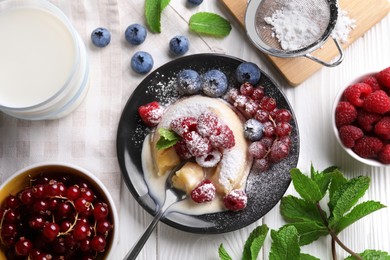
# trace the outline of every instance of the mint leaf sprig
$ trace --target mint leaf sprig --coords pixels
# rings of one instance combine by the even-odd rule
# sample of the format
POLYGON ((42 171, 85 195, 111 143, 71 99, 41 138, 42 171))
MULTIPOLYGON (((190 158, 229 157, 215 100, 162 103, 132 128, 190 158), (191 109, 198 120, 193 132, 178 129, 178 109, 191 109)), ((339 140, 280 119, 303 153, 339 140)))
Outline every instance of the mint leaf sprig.
POLYGON ((159 128, 158 131, 160 137, 156 144, 156 148, 159 150, 161 150, 169 148, 173 146, 179 141, 180 141, 180 136, 172 130, 164 128, 159 128))

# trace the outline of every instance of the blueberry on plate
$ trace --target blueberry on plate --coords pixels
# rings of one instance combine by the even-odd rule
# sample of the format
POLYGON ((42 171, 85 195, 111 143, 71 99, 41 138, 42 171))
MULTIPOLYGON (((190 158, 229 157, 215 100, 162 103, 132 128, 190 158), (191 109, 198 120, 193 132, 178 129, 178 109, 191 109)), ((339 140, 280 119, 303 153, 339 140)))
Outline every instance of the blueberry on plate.
POLYGON ((261 75, 261 71, 257 65, 251 62, 243 62, 237 67, 236 72, 236 77, 239 82, 242 83, 248 82, 254 85, 258 83, 260 79, 261 75))
POLYGON ((204 1, 202 0, 187 0, 187 2, 193 5, 199 5, 204 1))
POLYGON ((169 44, 169 48, 171 53, 177 56, 185 54, 189 49, 189 41, 187 37, 181 35, 177 35, 170 40, 169 44))
POLYGON ((106 46, 110 43, 111 39, 111 34, 106 28, 98 27, 100 28, 96 28, 91 34, 91 37, 92 43, 96 46, 101 48, 106 46))
POLYGON ((228 82, 227 78, 225 74, 219 70, 215 69, 208 71, 202 75, 201 80, 201 86, 204 94, 211 97, 219 97, 225 94, 226 91, 228 87, 228 82))
POLYGON ((244 134, 245 138, 251 141, 257 141, 261 139, 263 135, 263 131, 264 127, 263 124, 255 119, 248 119, 244 124, 244 134))
POLYGON ((177 87, 179 94, 184 95, 190 95, 198 93, 201 89, 201 80, 200 75, 195 71, 190 69, 186 69, 179 72, 176 79, 177 81, 177 87))
POLYGON ((145 74, 149 72, 152 68, 154 63, 152 56, 147 52, 141 51, 137 51, 133 56, 131 60, 131 68, 136 72, 141 74, 145 74))
POLYGON ((139 45, 145 41, 147 35, 147 31, 144 26, 143 26, 139 24, 131 24, 133 25, 129 25, 125 31, 125 39, 131 44, 135 45, 139 45))

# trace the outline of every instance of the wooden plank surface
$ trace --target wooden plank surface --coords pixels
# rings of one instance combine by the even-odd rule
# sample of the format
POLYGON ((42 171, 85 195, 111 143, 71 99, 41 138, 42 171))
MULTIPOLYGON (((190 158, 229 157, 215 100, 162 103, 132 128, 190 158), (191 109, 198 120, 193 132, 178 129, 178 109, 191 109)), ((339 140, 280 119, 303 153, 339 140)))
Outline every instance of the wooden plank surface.
MULTIPOLYGON (((360 1, 362 0, 340 0, 339 2, 340 8, 348 12, 348 16, 356 21, 356 28, 350 33, 348 42, 342 45, 344 49, 346 48, 387 15, 390 9, 390 2, 386 0, 360 1)), ((322 65, 303 57, 293 58, 282 58, 266 55, 280 72, 286 79, 290 85, 295 86, 300 84, 320 69, 322 68, 322 65)), ((245 29, 245 11, 246 13, 247 0, 221 0, 243 27, 245 29)), ((331 37, 324 45, 323 47, 315 51, 313 55, 325 61, 330 61, 339 55, 339 53, 331 37)))

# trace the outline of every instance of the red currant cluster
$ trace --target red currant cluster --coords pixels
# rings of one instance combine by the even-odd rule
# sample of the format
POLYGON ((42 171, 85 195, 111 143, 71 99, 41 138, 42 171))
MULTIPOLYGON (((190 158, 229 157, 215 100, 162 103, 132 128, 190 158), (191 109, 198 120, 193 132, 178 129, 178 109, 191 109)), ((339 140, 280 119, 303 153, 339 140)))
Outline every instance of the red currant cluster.
POLYGON ((264 87, 260 86, 255 87, 249 83, 243 83, 239 89, 234 88, 229 91, 227 97, 228 101, 235 107, 248 119, 256 119, 262 126, 262 136, 260 140, 252 142, 249 148, 249 152, 254 159, 254 167, 261 171, 267 170, 272 164, 280 161, 289 155, 291 147, 291 141, 290 136, 292 129, 290 123, 292 116, 289 110, 285 109, 279 109, 275 99, 269 96, 265 95, 264 87))
POLYGON ((108 244, 113 226, 108 206, 101 196, 95 192, 91 184, 81 180, 76 180, 68 176, 57 177, 53 178, 45 175, 41 175, 31 180, 31 185, 25 188, 17 194, 8 196, 0 209, 0 242, 6 249, 7 259, 95 259, 103 252, 108 244))

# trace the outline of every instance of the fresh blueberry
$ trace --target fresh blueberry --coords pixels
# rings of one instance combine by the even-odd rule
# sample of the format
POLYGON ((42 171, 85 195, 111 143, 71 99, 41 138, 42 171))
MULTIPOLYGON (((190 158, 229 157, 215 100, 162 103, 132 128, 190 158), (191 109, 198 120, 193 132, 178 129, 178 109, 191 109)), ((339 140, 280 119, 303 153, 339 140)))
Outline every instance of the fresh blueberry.
POLYGON ((255 119, 248 119, 244 124, 244 137, 251 141, 257 141, 261 139, 263 135, 263 131, 264 127, 263 124, 255 119))
POLYGON ((172 38, 169 43, 169 46, 171 53, 177 56, 185 54, 189 49, 189 41, 187 37, 180 35, 179 35, 172 38))
POLYGON ((96 46, 101 48, 106 46, 110 43, 111 39, 111 34, 106 28, 98 27, 100 28, 96 28, 91 34, 91 37, 92 43, 96 46))
POLYGON ((237 67, 236 72, 236 77, 239 82, 242 83, 248 82, 254 85, 259 81, 261 76, 261 72, 259 68, 256 64, 249 62, 243 62, 237 67))
POLYGON ((193 5, 199 5, 204 1, 202 0, 187 0, 187 2, 193 5))
POLYGON ((219 70, 215 69, 208 71, 204 74, 202 75, 201 80, 201 86, 203 91, 207 96, 214 97, 219 97, 223 95, 226 91, 228 87, 228 82, 227 78, 225 74, 219 70))
POLYGON ((200 91, 201 89, 201 82, 200 75, 195 71, 190 69, 186 69, 179 72, 177 76, 177 87, 179 94, 184 95, 191 95, 196 93, 200 91))
POLYGON ((152 68, 154 63, 153 60, 152 56, 148 53, 143 51, 137 51, 133 56, 131 60, 131 68, 136 72, 141 74, 145 74, 149 72, 152 68))
POLYGON ((129 26, 128 26, 125 32, 125 37, 127 41, 131 44, 135 45, 139 45, 144 42, 147 35, 147 31, 144 26, 143 26, 139 24, 133 24, 129 26))

